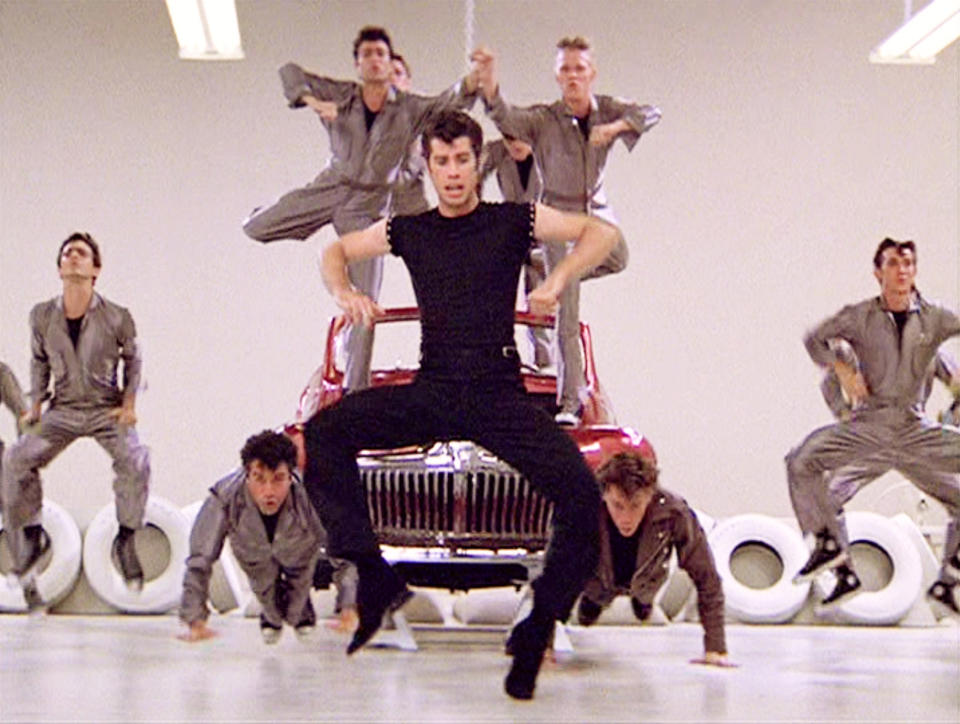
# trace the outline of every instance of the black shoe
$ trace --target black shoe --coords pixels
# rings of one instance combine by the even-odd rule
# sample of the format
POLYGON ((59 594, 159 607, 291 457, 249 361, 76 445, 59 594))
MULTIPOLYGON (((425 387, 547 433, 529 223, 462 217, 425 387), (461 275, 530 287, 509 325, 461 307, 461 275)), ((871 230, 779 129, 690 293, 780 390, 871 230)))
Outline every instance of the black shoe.
POLYGON ((384 615, 396 611, 411 599, 413 594, 399 576, 380 556, 374 561, 358 566, 359 578, 357 594, 357 607, 359 619, 359 625, 346 651, 348 655, 353 653, 367 643, 376 633, 382 624, 384 615))
POLYGON ((590 626, 595 624, 602 612, 603 607, 582 595, 577 608, 577 621, 580 626, 590 626))
POLYGON ((23 528, 21 532, 23 548, 20 556, 24 562, 14 569, 14 574, 22 580, 28 579, 36 573, 42 558, 51 549, 51 541, 49 536, 40 525, 30 525, 23 528))
POLYGON ((813 551, 807 562, 793 578, 793 583, 801 583, 812 579, 822 572, 842 565, 848 561, 848 553, 841 548, 836 540, 824 531, 816 536, 816 543, 813 551))
POLYGON ((637 619, 643 622, 647 621, 651 616, 653 608, 652 604, 643 603, 632 597, 630 599, 632 609, 634 614, 637 619))
POLYGON ((536 683, 536 679, 552 634, 554 629, 554 621, 549 617, 540 616, 535 609, 528 617, 515 626, 510 638, 510 646, 513 662, 504 684, 506 693, 513 698, 524 700, 532 699, 536 683))
POLYGON ((960 578, 960 551, 957 551, 946 563, 947 570, 952 574, 954 578, 960 578))
POLYGON ((45 612, 47 604, 42 598, 37 587, 35 578, 32 576, 21 584, 23 594, 26 604, 28 613, 34 614, 45 612))
POLYGON ((821 603, 821 608, 828 608, 837 606, 850 599, 860 592, 862 585, 859 579, 852 569, 844 565, 836 569, 837 583, 831 592, 821 603))
POLYGON ((957 599, 960 587, 957 583, 949 584, 942 580, 937 580, 928 590, 926 593, 927 600, 935 611, 943 616, 951 616, 956 618, 960 618, 960 607, 958 607, 957 599))
POLYGON ((143 589, 144 581, 144 574, 136 551, 134 537, 135 530, 121 525, 119 532, 113 543, 113 553, 116 559, 127 587, 131 590, 139 592, 143 589))

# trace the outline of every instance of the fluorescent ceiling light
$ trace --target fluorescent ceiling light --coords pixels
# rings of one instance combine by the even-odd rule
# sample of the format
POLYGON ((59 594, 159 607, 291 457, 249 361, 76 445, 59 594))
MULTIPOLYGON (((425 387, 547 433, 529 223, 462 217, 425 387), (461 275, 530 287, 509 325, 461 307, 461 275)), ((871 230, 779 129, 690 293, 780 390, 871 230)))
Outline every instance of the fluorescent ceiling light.
POLYGON ((166 0, 166 4, 179 46, 179 55, 180 59, 199 60, 229 60, 242 59, 244 56, 242 48, 236 9, 234 0, 166 0))
POLYGON ((937 54, 960 36, 960 0, 932 0, 926 6, 911 17, 896 31, 871 52, 870 61, 876 63, 933 63, 937 54))

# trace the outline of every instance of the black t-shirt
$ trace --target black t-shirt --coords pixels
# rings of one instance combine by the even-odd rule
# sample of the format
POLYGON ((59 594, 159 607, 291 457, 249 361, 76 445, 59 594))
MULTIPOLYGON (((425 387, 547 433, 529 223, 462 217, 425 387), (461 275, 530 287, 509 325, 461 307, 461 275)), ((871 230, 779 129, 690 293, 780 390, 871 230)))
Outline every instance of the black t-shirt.
POLYGON ((636 570, 638 549, 641 532, 640 526, 631 537, 624 537, 619 531, 612 519, 607 515, 606 519, 612 557, 614 577, 614 584, 619 587, 628 587, 636 570))
POLYGON ((67 318, 66 320, 68 328, 68 332, 75 348, 77 347, 78 342, 83 320, 85 315, 74 319, 67 318))
POLYGON ((583 136, 585 141, 589 141, 590 127, 589 116, 584 117, 575 117, 575 120, 583 136))
POLYGON ((893 311, 891 312, 897 327, 898 332, 898 336, 902 343, 903 330, 907 321, 909 313, 909 310, 904 310, 902 311, 893 311))
POLYGON ((367 132, 369 133, 372 127, 372 126, 378 115, 379 111, 376 112, 371 110, 364 104, 363 106, 365 123, 367 132))
POLYGON ((494 347, 514 344, 514 311, 520 270, 532 243, 535 207, 531 204, 481 202, 475 210, 466 216, 451 218, 441 216, 437 208, 416 216, 397 216, 388 221, 387 234, 392 253, 401 258, 408 268, 421 315, 422 349, 494 347))
POLYGON ((525 190, 528 189, 529 182, 534 160, 532 152, 527 157, 520 161, 515 161, 522 186, 525 190))
POLYGON ((270 515, 264 514, 260 511, 260 516, 263 522, 269 543, 272 543, 274 539, 279 515, 279 510, 278 512, 270 515))

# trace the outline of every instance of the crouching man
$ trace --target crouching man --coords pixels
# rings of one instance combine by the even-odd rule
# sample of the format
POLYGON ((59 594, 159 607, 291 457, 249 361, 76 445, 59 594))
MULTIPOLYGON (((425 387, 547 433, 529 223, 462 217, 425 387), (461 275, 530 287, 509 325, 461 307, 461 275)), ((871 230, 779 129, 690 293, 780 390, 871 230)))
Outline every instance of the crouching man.
POLYGON ((213 486, 193 525, 179 615, 189 630, 179 638, 192 642, 212 637, 216 633, 207 626, 209 583, 214 562, 219 558, 225 538, 229 537, 234 555, 249 580, 252 590, 261 604, 260 629, 264 643, 275 644, 280 638, 284 621, 293 626, 299 638, 310 634, 317 620, 309 596, 315 567, 325 540, 325 533, 301 484, 294 474, 297 464, 297 449, 293 442, 282 434, 266 430, 249 438, 241 450, 242 466, 213 486))
POLYGON ((656 595, 668 578, 670 553, 676 548, 679 566, 689 574, 697 590, 699 616, 704 629, 704 657, 692 662, 729 667, 725 642, 723 589, 705 534, 694 513, 681 497, 658 486, 658 468, 653 462, 635 453, 618 453, 596 471, 604 502, 600 510, 600 560, 595 574, 587 583, 578 605, 577 620, 580 625, 589 626, 596 622, 603 610, 620 594, 630 594, 634 615, 643 622, 651 616, 656 595))

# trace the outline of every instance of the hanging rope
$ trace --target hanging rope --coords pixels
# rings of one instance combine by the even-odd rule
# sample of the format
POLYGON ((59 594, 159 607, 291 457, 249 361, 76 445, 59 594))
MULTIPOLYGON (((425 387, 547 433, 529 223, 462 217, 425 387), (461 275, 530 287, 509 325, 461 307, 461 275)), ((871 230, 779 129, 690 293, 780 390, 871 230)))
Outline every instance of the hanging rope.
POLYGON ((475 46, 474 36, 475 24, 475 7, 474 0, 464 0, 464 33, 465 59, 468 72, 470 68, 470 61, 469 56, 475 46))

